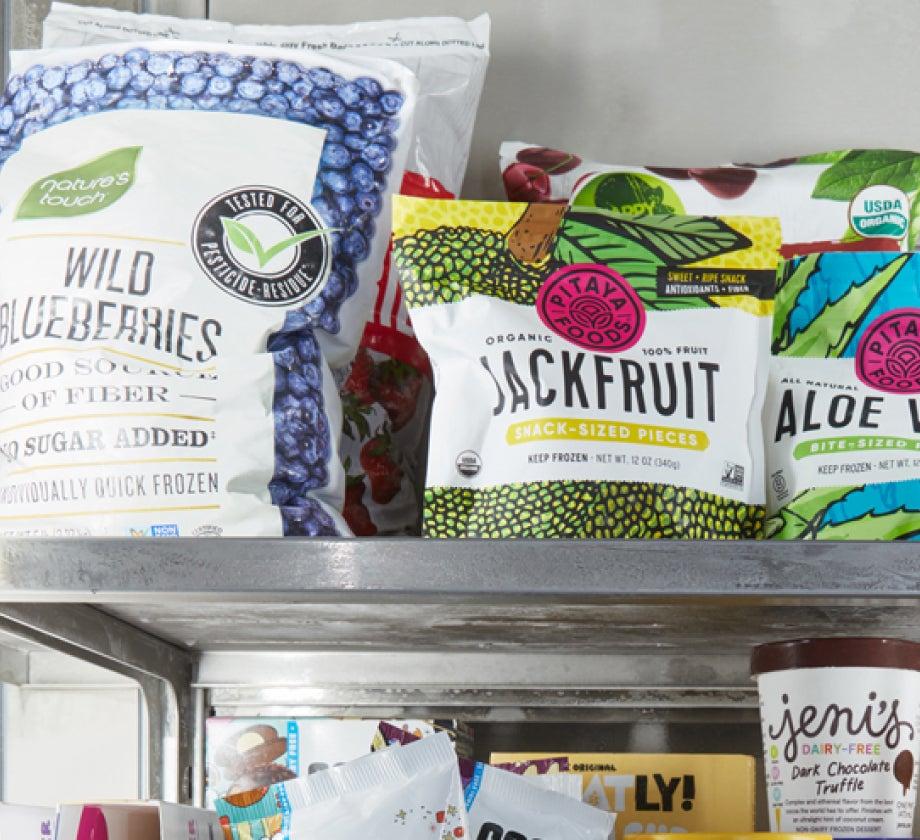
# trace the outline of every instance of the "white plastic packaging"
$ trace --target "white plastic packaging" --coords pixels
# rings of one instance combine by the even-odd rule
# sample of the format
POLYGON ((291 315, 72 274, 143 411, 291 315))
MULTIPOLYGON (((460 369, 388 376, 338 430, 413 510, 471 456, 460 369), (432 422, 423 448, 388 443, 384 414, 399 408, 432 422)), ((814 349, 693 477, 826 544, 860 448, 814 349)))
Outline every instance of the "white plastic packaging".
POLYGON ((257 806, 247 809, 234 808, 221 799, 217 804, 218 813, 229 825, 235 840, 259 834, 277 840, 352 840, 363 837, 387 840, 460 840, 469 836, 456 755, 448 735, 441 732, 408 745, 388 748, 346 764, 299 779, 273 786, 257 806))
MULTIPOLYGON (((149 37, 215 40, 322 52, 345 58, 366 57, 391 59, 409 68, 418 77, 419 87, 414 134, 401 191, 410 195, 449 198, 459 194, 467 163, 477 108, 489 58, 490 19, 486 13, 468 22, 454 17, 409 18, 338 25, 266 26, 244 25, 149 15, 55 3, 44 23, 43 38, 45 46, 69 46, 149 37)), ((356 536, 414 533, 418 528, 420 459, 424 451, 432 390, 430 364, 411 327, 396 274, 387 264, 372 282, 374 300, 366 316, 359 355, 352 367, 336 372, 346 409, 341 453, 348 472, 343 514, 356 536)))
POLYGON ((552 779, 552 775, 525 778, 484 764, 477 764, 476 771, 465 792, 465 802, 469 817, 470 837, 474 840, 501 840, 506 837, 542 838, 542 840, 606 840, 613 832, 616 814, 601 810, 580 801, 580 792, 574 797, 534 784, 537 779, 552 779))
POLYGON ((0 534, 26 536, 240 536, 348 534, 340 514, 345 484, 337 448, 342 410, 331 368, 347 364, 357 348, 387 247, 391 190, 402 177, 417 87, 410 72, 395 63, 368 58, 356 63, 288 50, 186 42, 143 42, 19 53, 0 105, 0 362, 3 413, 0 428, 0 534), (337 124, 316 119, 317 108, 341 109, 340 93, 362 104, 383 102, 393 115, 375 122, 379 171, 350 156, 342 170, 343 148, 325 142, 337 124), (377 211, 329 221, 327 193, 334 188, 372 203, 377 211))

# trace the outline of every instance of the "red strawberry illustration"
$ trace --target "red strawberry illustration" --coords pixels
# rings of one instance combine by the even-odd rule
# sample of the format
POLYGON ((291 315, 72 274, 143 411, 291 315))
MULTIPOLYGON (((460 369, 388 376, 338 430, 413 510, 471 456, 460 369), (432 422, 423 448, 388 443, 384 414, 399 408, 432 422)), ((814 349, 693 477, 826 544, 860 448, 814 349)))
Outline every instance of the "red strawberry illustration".
POLYGON ((343 386, 343 391, 352 394, 360 405, 370 405, 374 400, 372 393, 371 379, 374 371, 374 362, 368 351, 362 347, 358 351, 353 363, 350 373, 343 386))
POLYGON ((411 366, 393 359, 389 359, 378 366, 373 384, 375 399, 382 405, 390 419, 394 431, 398 431, 406 426, 415 414, 419 395, 423 384, 422 376, 411 366))
POLYGON ((443 823, 445 819, 445 812, 443 811, 438 811, 436 814, 436 822, 439 823, 443 823))
POLYGON ((391 441, 388 434, 378 434, 363 445, 360 452, 360 463, 365 472, 370 483, 372 500, 379 504, 388 504, 400 490, 404 470, 393 460, 391 449, 391 441))
POLYGON ((343 510, 343 516, 352 531, 356 536, 368 537, 377 535, 377 529, 363 500, 365 491, 364 476, 349 476, 347 480, 345 499, 343 510))
POLYGON ((464 830, 462 826, 458 826, 453 829, 453 834, 455 838, 462 838, 464 835, 464 830))

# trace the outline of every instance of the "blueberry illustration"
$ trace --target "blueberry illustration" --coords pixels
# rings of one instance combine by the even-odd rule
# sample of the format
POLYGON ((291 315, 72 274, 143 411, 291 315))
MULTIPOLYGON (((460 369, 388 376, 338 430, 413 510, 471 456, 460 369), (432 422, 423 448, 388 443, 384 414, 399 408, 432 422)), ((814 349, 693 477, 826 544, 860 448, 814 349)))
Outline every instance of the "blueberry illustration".
POLYGON ((265 93, 264 85, 259 82, 254 75, 250 79, 240 82, 237 86, 237 92, 240 97, 250 100, 260 100, 265 93))
POLYGON ((332 88, 335 83, 335 77, 330 71, 324 68, 313 67, 306 72, 309 80, 315 87, 322 88, 332 88))
POLYGON ((380 211, 382 207, 382 200, 377 192, 363 191, 359 191, 355 197, 356 205, 362 212, 377 215, 380 211))
POLYGON ((374 79, 369 77, 360 77, 355 80, 355 84, 359 87, 369 96, 375 99, 379 98, 383 93, 380 83, 374 79))
POLYGON ((350 149, 354 151, 360 151, 367 146, 370 141, 366 138, 359 134, 347 133, 343 139, 343 143, 350 149))
POLYGON ((350 178, 356 186, 359 191, 368 192, 375 189, 375 182, 374 173, 368 165, 362 161, 358 161, 351 166, 350 173, 350 178))
POLYGON ((190 97, 195 97, 202 93, 206 89, 208 82, 200 73, 192 72, 184 76, 180 82, 180 89, 183 94, 190 97))
POLYGON ((242 74, 244 70, 244 63, 235 57, 223 56, 215 64, 215 69, 217 74, 222 77, 230 79, 236 78, 242 74))
POLYGON ((129 64, 134 64, 138 65, 144 63, 149 57, 149 51, 144 48, 133 48, 125 53, 124 57, 124 61, 129 64))
POLYGON ((157 76, 173 72, 173 60, 168 54, 161 53, 151 55, 147 61, 146 66, 148 71, 157 76))
POLYGON ((139 93, 143 93, 149 90, 154 85, 154 76, 146 70, 139 70, 131 80, 130 85, 131 89, 139 93))
POLYGON ((29 109, 31 102, 31 94, 27 88, 21 88, 12 98, 11 107, 15 116, 23 116, 29 109))
POLYGON ((323 182, 329 189, 335 193, 345 193, 349 192, 353 189, 352 184, 347 175, 337 170, 328 170, 321 172, 321 177, 323 182))
POLYGON ((98 59, 97 64, 98 68, 103 71, 107 71, 112 69, 119 64, 120 60, 118 56, 112 53, 109 53, 98 59))
POLYGON ((82 61, 66 69, 65 79, 65 83, 69 85, 73 85, 85 79, 88 75, 92 66, 89 61, 82 61))
POLYGON ((345 253, 356 260, 359 261, 365 258, 369 250, 368 244, 364 236, 357 230, 351 230, 344 237, 342 246, 345 253))
POLYGON ((344 146, 327 140, 323 148, 321 159, 321 164, 334 169, 345 169, 351 164, 351 152, 344 146))
POLYGON ((361 131, 364 136, 370 138, 374 138, 381 134, 385 131, 385 120, 379 117, 367 117, 362 123, 361 131))
POLYGON ((60 86, 64 81, 66 73, 63 67, 57 66, 46 70, 42 76, 41 81, 42 87, 50 91, 60 86))
POLYGON ((362 104, 361 109, 362 114, 366 117, 379 117, 383 115, 383 109, 379 102, 375 101, 367 101, 362 104))
POLYGON ((159 75, 154 77, 153 89, 160 94, 168 94, 177 91, 179 86, 178 81, 175 77, 168 75, 159 75))
POLYGON ((15 116, 12 109, 9 105, 0 108, 0 132, 7 132, 13 124, 15 116))
POLYGON ((313 96, 313 100, 314 106, 318 112, 326 118, 335 120, 344 116, 346 110, 345 105, 338 97, 330 93, 320 93, 313 96))
POLYGON ((200 64, 199 60, 193 56, 184 56, 175 62, 175 72, 180 75, 190 74, 195 73, 199 70, 200 64))
POLYGON ((390 167, 391 163, 389 151, 385 146, 377 143, 370 143, 361 153, 362 159, 374 170, 380 172, 386 172, 390 167))
POLYGON ((394 92, 386 92, 380 98, 380 104, 384 112, 389 115, 397 114, 401 110, 404 100, 401 94, 394 92))
POLYGON ((279 81, 286 85, 293 85, 301 78, 302 74, 300 67, 292 62, 280 61, 276 69, 276 74, 279 81))
POLYGON ((251 61, 250 66, 250 71, 253 79, 267 79, 271 77, 273 73, 273 65, 271 61, 260 58, 251 61))
POLYGON ((339 87, 337 92, 339 97, 347 107, 351 107, 357 104, 361 101, 363 93, 361 87, 354 82, 349 82, 339 87))
POLYGON ((260 109, 266 114, 272 116, 283 116, 288 109, 288 101, 283 95, 271 93, 263 97, 259 102, 260 109))
POLYGON ((44 66, 40 64, 35 64, 23 73, 23 81, 27 84, 35 84, 39 82, 44 74, 45 70, 44 66))
POLYGON ((351 110, 347 110, 342 118, 342 122, 346 130, 350 132, 356 132, 360 131, 363 120, 362 114, 356 111, 351 110))

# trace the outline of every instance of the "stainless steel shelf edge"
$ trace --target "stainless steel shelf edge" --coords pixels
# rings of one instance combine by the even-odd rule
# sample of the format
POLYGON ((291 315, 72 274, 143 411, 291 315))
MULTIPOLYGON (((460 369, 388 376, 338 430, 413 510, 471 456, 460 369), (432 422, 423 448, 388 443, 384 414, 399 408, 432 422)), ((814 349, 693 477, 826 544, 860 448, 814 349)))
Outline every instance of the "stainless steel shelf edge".
POLYGON ((191 769, 193 761, 193 700, 191 684, 195 659, 193 655, 89 606, 58 604, 0 604, 0 630, 7 632, 133 678, 138 682, 145 701, 149 743, 143 793, 146 797, 188 802, 191 797, 191 769))
POLYGON ((344 601, 353 602, 407 601, 481 604, 549 600, 557 604, 729 599, 775 603, 858 600, 862 603, 920 599, 920 547, 910 543, 824 543, 616 541, 493 541, 229 539, 91 540, 0 540, 0 601, 118 603, 197 602, 246 603, 344 601))

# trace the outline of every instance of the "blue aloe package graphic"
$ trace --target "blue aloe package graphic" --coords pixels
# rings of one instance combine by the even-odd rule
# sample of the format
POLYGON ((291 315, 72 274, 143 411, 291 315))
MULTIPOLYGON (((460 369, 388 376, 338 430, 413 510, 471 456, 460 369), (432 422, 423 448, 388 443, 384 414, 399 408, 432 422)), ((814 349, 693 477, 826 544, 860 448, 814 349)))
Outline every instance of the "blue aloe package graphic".
POLYGON ((787 262, 779 273, 772 344, 773 352, 765 418, 769 514, 767 535, 780 539, 920 539, 920 347, 920 254, 838 252, 810 255, 787 262))
POLYGON ((0 285, 0 372, 5 382, 0 437, 0 533, 144 534, 168 519, 179 535, 251 534, 328 535, 348 532, 339 516, 345 482, 337 453, 342 408, 329 370, 347 364, 356 348, 377 287, 389 228, 389 194, 401 179, 415 100, 415 81, 409 71, 389 61, 368 59, 356 63, 281 49, 169 41, 20 53, 0 101, 0 285))

